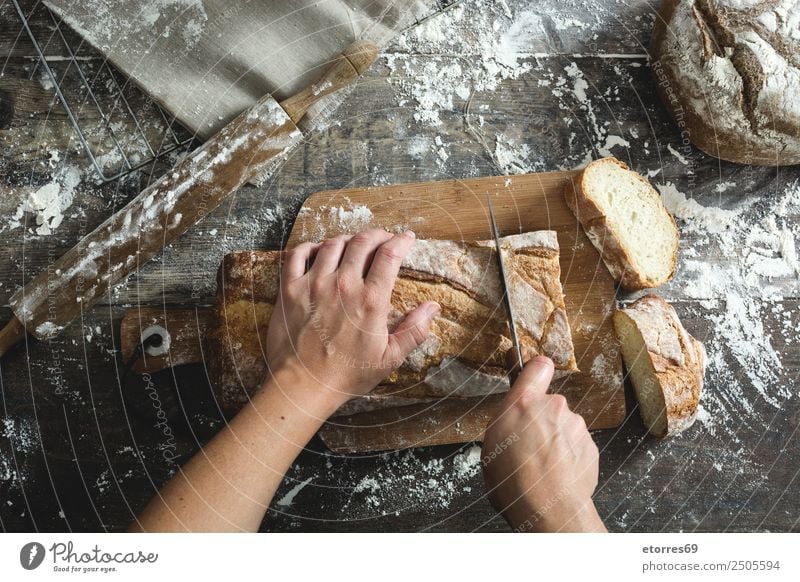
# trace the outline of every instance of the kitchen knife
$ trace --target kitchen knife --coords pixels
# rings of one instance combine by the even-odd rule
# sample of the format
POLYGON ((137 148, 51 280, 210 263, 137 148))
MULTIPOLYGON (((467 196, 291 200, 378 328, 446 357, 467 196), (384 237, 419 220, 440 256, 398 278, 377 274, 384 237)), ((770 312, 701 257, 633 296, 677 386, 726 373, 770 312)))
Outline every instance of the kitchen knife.
POLYGON ((352 82, 374 62, 378 53, 377 45, 359 40, 336 58, 318 81, 299 93, 279 103, 269 95, 263 97, 80 241, 71 249, 15 293, 9 300, 14 317, 0 332, 0 357, 28 333, 42 340, 53 337, 77 317, 84 314, 94 302, 109 296, 112 289, 221 203, 228 195, 284 158, 304 137, 295 125, 315 102, 352 82))
POLYGON ((524 365, 522 352, 516 325, 516 321, 509 291, 508 282, 499 236, 495 215, 489 194, 487 192, 487 200, 491 223, 493 236, 495 242, 499 274, 503 296, 503 300, 507 314, 510 331, 512 337, 515 365, 510 368, 510 373, 512 384, 517 374, 522 370, 524 365))

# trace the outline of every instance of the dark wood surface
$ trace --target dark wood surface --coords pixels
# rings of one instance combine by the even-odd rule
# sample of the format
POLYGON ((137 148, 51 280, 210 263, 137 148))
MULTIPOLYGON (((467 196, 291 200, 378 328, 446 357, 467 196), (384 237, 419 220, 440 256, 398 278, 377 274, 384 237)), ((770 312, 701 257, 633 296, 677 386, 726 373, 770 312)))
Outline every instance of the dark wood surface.
MULTIPOLYGON (((129 375, 118 355, 118 327, 124 311, 136 307, 180 307, 211 304, 216 266, 226 251, 244 248, 280 249, 302 201, 313 192, 337 188, 497 174, 497 159, 483 147, 502 133, 523 137, 536 170, 554 170, 577 163, 592 140, 586 109, 555 99, 551 87, 540 84, 576 61, 585 77, 597 120, 630 141, 631 148, 615 147, 614 153, 639 171, 660 169, 659 180, 672 182, 703 204, 731 208, 749 199, 754 214, 768 216, 777 197, 800 178, 800 168, 755 168, 723 163, 681 145, 681 136, 658 101, 644 55, 654 15, 648 2, 602 0, 595 9, 581 0, 540 3, 590 23, 590 27, 563 31, 548 25, 546 37, 525 58, 532 70, 516 78, 505 79, 493 90, 475 91, 468 102, 458 97, 440 112, 441 126, 416 122, 413 100, 401 101, 404 77, 432 62, 438 65, 479 59, 477 55, 432 54, 423 47, 392 46, 341 107, 340 123, 309 137, 268 184, 242 189, 54 341, 22 344, 0 361, 0 527, 6 531, 122 530, 168 476, 221 426, 201 367, 181 368, 147 377, 129 375), (450 155, 444 162, 432 146, 420 152, 414 140, 440 137, 450 155), (465 109, 484 117, 481 140, 465 120, 465 109), (156 401, 171 420, 158 426, 156 401), (695 175, 668 150, 679 148, 695 175), (737 184, 722 194, 715 189, 723 181, 737 184)), ((619 429, 592 433, 601 450, 601 474, 595 502, 611 531, 787 531, 800 529, 800 485, 799 400, 778 395, 785 389, 796 395, 800 364, 797 279, 781 282, 782 296, 761 303, 761 321, 782 365, 770 387, 777 407, 759 395, 727 351, 717 354, 735 373, 708 377, 706 396, 714 422, 699 422, 679 438, 662 442, 647 437, 629 392, 627 421, 619 429)), ((97 185, 63 111, 54 104, 9 2, 0 0, 0 225, 0 304, 4 304, 26 277, 39 271, 147 184, 147 171, 111 184, 97 185), (62 161, 87 169, 63 223, 51 236, 33 236, 22 228, 6 228, 6 220, 32 190, 49 181, 51 152, 58 151, 62 161)), ((316 437, 289 472, 263 527, 273 531, 508 531, 484 497, 480 471, 462 471, 454 456, 470 447, 436 447, 382 455, 332 456, 316 437), (295 487, 300 487, 291 504, 278 503, 295 487)), ((666 290, 689 330, 700 339, 715 342, 720 303, 691 299, 676 285, 666 290)), ((703 236, 685 230, 681 247, 718 266, 741 259, 702 243, 703 236)), ((515 13, 526 9, 527 2, 507 2, 515 13)), ((35 19, 32 26, 47 30, 48 22, 35 19)), ((8 321, 11 312, 4 306, 0 321, 8 321)))

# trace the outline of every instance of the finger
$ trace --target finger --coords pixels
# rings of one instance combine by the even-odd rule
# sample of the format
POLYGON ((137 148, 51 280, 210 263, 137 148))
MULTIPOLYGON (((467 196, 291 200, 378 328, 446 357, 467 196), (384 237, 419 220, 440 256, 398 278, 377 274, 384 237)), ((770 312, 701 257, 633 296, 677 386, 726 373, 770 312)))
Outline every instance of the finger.
POLYGON ((538 356, 526 364, 503 401, 502 408, 505 411, 522 398, 532 396, 540 396, 546 393, 552 379, 554 371, 554 365, 551 359, 544 356, 538 356))
POLYGON ((417 307, 405 316, 393 333, 389 335, 389 339, 384 358, 386 364, 393 367, 399 366, 409 353, 425 341, 429 334, 432 321, 441 311, 439 304, 432 301, 427 301, 417 307))
POLYGON ((310 262, 319 248, 320 244, 307 242, 298 245, 284 254, 284 263, 282 269, 282 283, 288 283, 298 279, 304 275, 310 262))
POLYGON ((333 273, 338 267, 343 255, 347 243, 352 237, 352 235, 341 235, 324 241, 317 252, 312 266, 310 271, 317 275, 325 275, 333 273))
POLYGON ((387 298, 391 296, 391 293, 402 263, 415 241, 415 234, 411 231, 406 231, 394 236, 377 249, 366 278, 366 283, 373 285, 385 292, 387 298))
POLYGON ((347 244, 341 262, 339 269, 343 275, 353 277, 357 276, 361 281, 365 277, 375 252, 383 243, 392 238, 392 234, 380 229, 372 229, 356 234, 347 244))

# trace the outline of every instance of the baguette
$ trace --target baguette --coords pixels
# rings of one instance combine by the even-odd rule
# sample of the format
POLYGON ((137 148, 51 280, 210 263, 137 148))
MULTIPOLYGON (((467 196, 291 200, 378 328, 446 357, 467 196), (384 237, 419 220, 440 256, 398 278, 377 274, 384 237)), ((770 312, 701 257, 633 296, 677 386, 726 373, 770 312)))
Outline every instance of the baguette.
MULTIPOLYGON (((504 353, 511 347, 493 241, 462 243, 450 241, 418 240, 404 261, 393 291, 390 328, 412 309, 425 300, 436 300, 443 308, 432 324, 430 336, 363 402, 351 401, 348 409, 365 410, 450 396, 472 396, 504 391, 509 387, 504 368, 504 353)), ((226 413, 235 412, 261 383, 266 372, 264 353, 267 327, 277 295, 282 252, 277 251, 234 252, 225 256, 218 272, 217 325, 208 333, 209 365, 211 377, 220 404, 226 413)), ((511 299, 515 306, 520 342, 535 353, 553 358, 559 377, 578 370, 561 286, 556 232, 538 231, 501 238, 502 250, 507 266, 511 299)))
POLYGON ((679 239, 677 226, 673 217, 665 208, 660 195, 645 178, 629 169, 624 163, 610 156, 592 162, 565 185, 565 199, 610 272, 626 292, 659 286, 673 277, 676 269, 679 239))
POLYGON ((672 306, 657 295, 647 295, 614 314, 613 321, 621 347, 624 361, 633 385, 642 418, 650 433, 659 438, 676 435, 691 426, 695 420, 703 384, 707 354, 702 344, 686 332, 672 306))

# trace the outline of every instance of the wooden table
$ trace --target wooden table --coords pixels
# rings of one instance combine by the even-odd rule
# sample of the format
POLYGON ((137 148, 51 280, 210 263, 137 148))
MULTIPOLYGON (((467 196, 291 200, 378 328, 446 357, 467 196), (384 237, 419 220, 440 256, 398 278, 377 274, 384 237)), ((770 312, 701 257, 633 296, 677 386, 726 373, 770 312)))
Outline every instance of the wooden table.
MULTIPOLYGON (((414 100, 401 103, 396 93, 406 74, 431 64, 474 66, 475 55, 432 54, 395 44, 358 86, 339 112, 343 122, 315 135, 289 159, 276 178, 260 188, 246 187, 192 230, 55 341, 23 345, 0 361, 2 400, 0 435, 0 527, 5 530, 122 530, 171 473, 219 428, 201 369, 180 369, 150 378, 128 377, 115 352, 120 315, 132 307, 207 305, 213 300, 215 269, 226 250, 251 247, 279 249, 303 199, 315 191, 352 186, 419 181, 499 173, 493 145, 498 134, 524 136, 534 170, 556 169, 583 153, 591 139, 586 109, 564 106, 547 84, 575 62, 585 77, 589 96, 607 95, 592 108, 597 121, 632 144, 612 151, 637 170, 660 169, 659 180, 671 181, 703 204, 730 207, 745 199, 766 200, 800 178, 800 168, 769 169, 721 163, 692 148, 682 161, 667 148, 681 149, 681 137, 657 99, 644 55, 654 16, 648 2, 602 0, 593 8, 583 0, 567 3, 549 0, 540 3, 543 13, 556 9, 588 24, 578 29, 548 24, 547 53, 524 56, 532 69, 516 79, 504 79, 494 91, 477 91, 440 112, 440 127, 414 121, 414 100), (158 406, 185 419, 158 425, 158 406), (187 407, 181 416, 170 386, 176 383, 187 407), (738 185, 721 195, 714 188, 727 181, 738 185), (439 155, 438 137, 449 157, 439 155), (687 164, 695 171, 687 185, 687 164)), ((611 531, 797 530, 800 511, 800 442, 795 433, 800 419, 798 398, 782 398, 777 408, 759 398, 727 403, 730 416, 698 424, 679 438, 663 442, 647 437, 629 394, 627 422, 617 430, 593 433, 601 451, 601 474, 595 502, 611 531)), ((39 81, 32 52, 8 2, 0 2, 0 213, 4 216, 0 233, 0 301, 4 306, 26 272, 37 273, 144 185, 146 174, 101 186, 95 185, 65 115, 39 81), (23 228, 5 229, 6 221, 33 188, 48 181, 50 151, 87 170, 62 225, 51 236, 23 236, 23 228)), ((348 458, 329 456, 316 438, 290 471, 263 526, 269 531, 507 531, 483 496, 482 477, 476 466, 454 457, 470 445, 348 458)), ((784 366, 778 382, 796 394, 800 361, 797 283, 787 285, 780 300, 765 303, 763 323, 784 366)), ((686 298, 678 286, 667 289, 687 327, 701 339, 714 330, 708 319, 719 316, 719 305, 686 298)), ((731 379, 710 376, 705 390, 720 402, 730 393, 731 379)), ((710 248, 698 252, 719 265, 734 259, 710 248)), ((698 236, 684 232, 683 249, 691 249, 698 236)), ((529 3, 508 0, 512 12, 524 11, 529 3)), ((0 322, 11 317, 6 306, 0 310, 0 322)))

